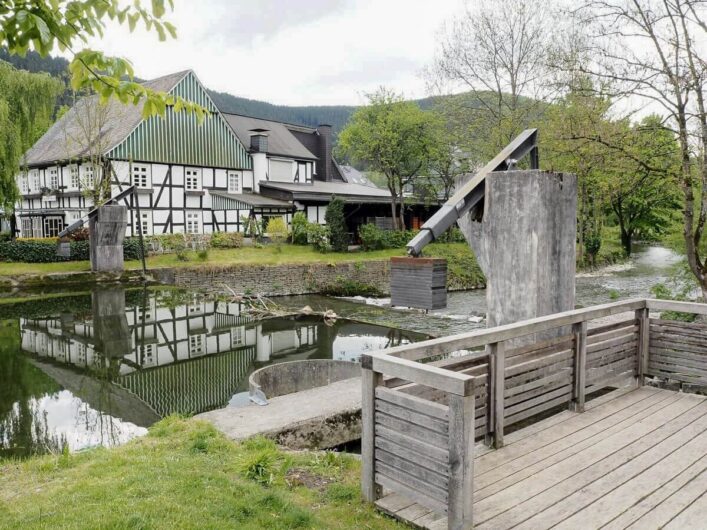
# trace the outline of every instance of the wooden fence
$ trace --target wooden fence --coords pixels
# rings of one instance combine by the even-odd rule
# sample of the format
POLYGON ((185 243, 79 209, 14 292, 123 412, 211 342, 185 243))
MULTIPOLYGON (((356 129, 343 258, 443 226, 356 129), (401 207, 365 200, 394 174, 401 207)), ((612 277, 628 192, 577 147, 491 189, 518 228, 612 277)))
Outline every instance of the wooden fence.
POLYGON ((384 487, 448 517, 449 528, 472 528, 473 464, 475 439, 483 437, 490 447, 502 448, 505 429, 566 406, 582 413, 587 395, 608 387, 642 384, 645 376, 668 378, 682 383, 707 384, 707 324, 650 318, 650 311, 671 311, 707 315, 707 305, 683 302, 636 299, 570 311, 503 326, 393 348, 362 356, 363 388, 362 486, 364 497, 372 502, 379 498, 384 487), (589 326, 592 320, 627 314, 625 319, 605 325, 589 326))

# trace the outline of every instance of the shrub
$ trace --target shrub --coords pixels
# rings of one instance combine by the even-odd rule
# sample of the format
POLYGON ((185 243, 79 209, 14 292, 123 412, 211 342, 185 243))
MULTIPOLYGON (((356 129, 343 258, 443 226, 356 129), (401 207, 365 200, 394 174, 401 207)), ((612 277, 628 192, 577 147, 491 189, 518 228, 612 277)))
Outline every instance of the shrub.
POLYGON ((69 239, 73 241, 89 241, 89 231, 88 227, 84 226, 73 231, 68 235, 69 239))
POLYGON ((288 235, 288 230, 287 225, 283 217, 275 217, 270 219, 267 225, 267 232, 270 238, 279 248, 282 244, 287 239, 288 235))
POLYGON ((12 241, 12 234, 9 232, 0 232, 0 242, 12 241))
POLYGON ((344 202, 340 199, 334 196, 327 207, 325 217, 325 221, 329 231, 329 241, 333 250, 339 252, 344 252, 348 250, 348 239, 349 241, 348 231, 344 215, 344 202))
POLYGON ((359 229, 359 239, 364 250, 376 250, 394 248, 400 248, 405 247, 408 242, 418 233, 414 230, 396 231, 384 230, 373 224, 364 224, 359 229))
MULTIPOLYGON (((56 255, 58 240, 51 238, 43 238, 41 239, 19 239, 14 241, 0 242, 0 261, 36 263, 43 263, 86 260, 90 259, 89 241, 70 241, 70 254, 69 258, 56 255)), ((124 249, 124 256, 125 260, 140 259, 141 255, 140 244, 138 238, 126 238, 123 245, 124 249)))
POLYGON ((292 243, 298 245, 307 245, 307 228, 309 223, 304 212, 298 211, 294 215, 292 219, 292 231, 291 233, 292 243))
POLYGON ((320 252, 327 252, 331 250, 331 246, 329 242, 329 230, 327 226, 316 224, 318 223, 309 223, 307 226, 307 242, 320 252))
POLYGON ((237 232, 214 232, 211 237, 211 246, 214 248, 239 248, 243 247, 244 237, 243 233, 237 232))

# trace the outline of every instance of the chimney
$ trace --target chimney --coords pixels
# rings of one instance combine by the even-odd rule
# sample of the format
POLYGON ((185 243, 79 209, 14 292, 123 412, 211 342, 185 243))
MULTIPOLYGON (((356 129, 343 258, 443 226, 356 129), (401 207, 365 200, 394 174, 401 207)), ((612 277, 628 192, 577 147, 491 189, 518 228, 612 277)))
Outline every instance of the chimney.
POLYGON ((321 124, 316 128, 320 136, 319 146, 320 170, 320 178, 328 182, 333 180, 332 171, 332 126, 327 124, 321 124))
POLYGON ((252 152, 267 153, 268 149, 268 137, 266 129, 253 129, 249 131, 250 133, 250 147, 252 152))

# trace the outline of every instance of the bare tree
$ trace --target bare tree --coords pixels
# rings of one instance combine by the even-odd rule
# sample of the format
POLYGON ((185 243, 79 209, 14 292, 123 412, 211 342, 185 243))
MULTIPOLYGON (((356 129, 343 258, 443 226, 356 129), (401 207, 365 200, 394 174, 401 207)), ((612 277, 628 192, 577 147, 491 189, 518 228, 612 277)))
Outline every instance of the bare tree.
POLYGON ((703 297, 707 299, 707 263, 700 249, 707 218, 707 194, 698 191, 707 189, 707 109, 705 99, 707 67, 707 5, 703 0, 593 0, 575 11, 579 22, 588 32, 586 56, 595 57, 592 62, 583 66, 584 71, 609 83, 614 97, 624 97, 627 107, 637 110, 648 108, 661 111, 666 118, 664 125, 676 134, 680 147, 680 179, 684 202, 683 209, 683 232, 689 266, 701 286, 703 297))
POLYGON ((82 98, 75 102, 74 107, 66 117, 63 130, 66 152, 72 155, 66 158, 73 158, 75 162, 83 164, 84 171, 79 172, 79 182, 85 197, 91 200, 96 207, 106 201, 111 196, 111 170, 110 161, 104 157, 107 150, 111 147, 108 135, 109 124, 115 115, 115 108, 118 103, 113 102, 101 103, 97 95, 82 98))
POLYGON ((548 81, 548 60, 551 54, 553 25, 547 23, 548 2, 540 0, 479 0, 472 4, 468 3, 462 13, 445 28, 434 65, 428 74, 428 78, 434 89, 453 92, 465 91, 469 97, 453 98, 447 103, 458 106, 457 112, 465 110, 476 115, 477 126, 487 132, 482 136, 487 139, 488 152, 484 154, 484 159, 493 156, 537 116, 552 89, 548 81))

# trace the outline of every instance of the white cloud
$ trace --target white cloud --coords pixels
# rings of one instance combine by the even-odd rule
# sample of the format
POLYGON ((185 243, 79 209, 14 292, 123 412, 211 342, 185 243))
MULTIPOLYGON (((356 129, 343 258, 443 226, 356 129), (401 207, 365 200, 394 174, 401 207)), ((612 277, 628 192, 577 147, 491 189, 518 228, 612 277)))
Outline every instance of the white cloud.
POLYGON ((175 10, 168 19, 177 26, 178 39, 160 43, 154 34, 148 34, 141 27, 131 34, 124 28, 110 26, 103 40, 89 43, 109 54, 126 57, 133 62, 137 76, 151 78, 191 67, 208 88, 244 97, 291 105, 334 104, 361 104, 364 94, 383 84, 410 97, 421 97, 426 94, 420 72, 432 59, 439 26, 462 6, 461 0, 317 0, 207 1, 176 0, 175 10))

